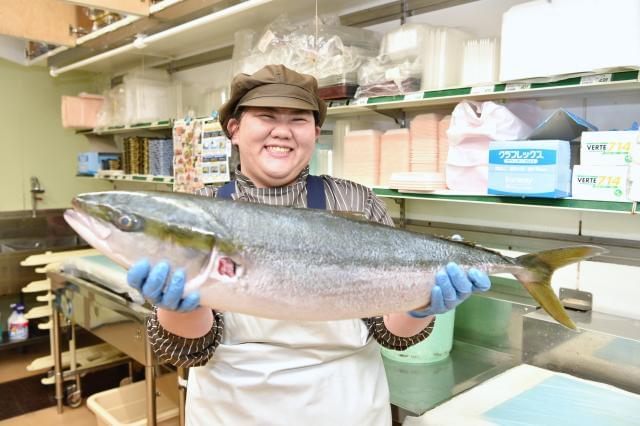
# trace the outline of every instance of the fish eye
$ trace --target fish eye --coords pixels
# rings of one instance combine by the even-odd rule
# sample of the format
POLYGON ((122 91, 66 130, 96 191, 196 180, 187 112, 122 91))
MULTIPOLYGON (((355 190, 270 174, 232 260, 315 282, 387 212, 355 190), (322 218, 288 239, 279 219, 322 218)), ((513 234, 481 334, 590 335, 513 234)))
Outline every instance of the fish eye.
POLYGON ((133 231, 138 227, 139 221, 135 216, 128 214, 121 214, 116 217, 114 222, 116 226, 120 229, 124 231, 133 231))

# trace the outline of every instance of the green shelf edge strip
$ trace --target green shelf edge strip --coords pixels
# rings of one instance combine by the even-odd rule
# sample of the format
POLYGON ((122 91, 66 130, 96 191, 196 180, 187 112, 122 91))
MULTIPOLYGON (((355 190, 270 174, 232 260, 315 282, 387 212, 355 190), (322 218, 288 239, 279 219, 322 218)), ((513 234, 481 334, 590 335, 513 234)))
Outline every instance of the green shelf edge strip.
POLYGON ((591 200, 537 198, 500 197, 496 196, 453 195, 437 194, 401 193, 396 190, 380 188, 374 188, 373 192, 377 195, 384 197, 399 198, 424 199, 478 202, 521 205, 564 208, 569 208, 590 210, 620 212, 626 212, 630 213, 632 208, 632 202, 595 201, 591 200))
MULTIPOLYGON (((431 91, 424 91, 421 99, 432 99, 446 97, 472 95, 472 87, 457 88, 431 91)), ((580 87, 582 77, 572 77, 553 82, 543 83, 530 83, 530 89, 521 90, 524 92, 534 89, 573 86, 580 87)), ((636 70, 624 71, 611 73, 611 82, 631 81, 638 80, 640 71, 636 70)), ((396 95, 394 96, 384 96, 368 98, 365 105, 370 105, 382 103, 404 101, 405 95, 396 95)), ((499 83, 494 85, 493 93, 500 93, 506 91, 507 83, 499 83)), ((407 99, 408 101, 417 99, 407 99)), ((597 76, 602 74, 593 74, 597 76)), ((517 82, 513 84, 521 84, 517 82)))

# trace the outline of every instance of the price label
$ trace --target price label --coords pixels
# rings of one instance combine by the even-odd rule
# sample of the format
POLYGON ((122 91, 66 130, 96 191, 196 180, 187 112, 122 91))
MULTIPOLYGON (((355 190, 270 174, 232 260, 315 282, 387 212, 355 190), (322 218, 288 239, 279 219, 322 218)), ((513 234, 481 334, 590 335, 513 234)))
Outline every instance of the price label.
POLYGON ((603 74, 587 76, 583 76, 580 81, 581 86, 582 85, 587 85, 603 83, 607 83, 611 82, 612 78, 612 73, 607 73, 609 74, 603 74))
POLYGON ((404 95, 404 99, 405 101, 414 100, 419 100, 423 99, 424 95, 424 92, 412 92, 404 95))
POLYGON ((506 85, 505 90, 507 92, 519 91, 528 90, 531 88, 531 83, 511 83, 506 85))
POLYGON ((351 103, 351 105, 366 105, 368 102, 368 98, 356 98, 358 99, 354 99, 351 103))
POLYGON ((494 85, 488 85, 486 86, 480 86, 472 87, 470 93, 473 94, 482 94, 493 93, 494 89, 494 85))

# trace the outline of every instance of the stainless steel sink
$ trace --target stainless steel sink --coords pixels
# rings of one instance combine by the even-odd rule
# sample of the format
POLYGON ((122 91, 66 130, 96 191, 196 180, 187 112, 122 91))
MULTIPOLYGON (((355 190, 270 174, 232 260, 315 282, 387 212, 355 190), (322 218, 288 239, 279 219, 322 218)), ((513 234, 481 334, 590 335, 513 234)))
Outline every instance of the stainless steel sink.
POLYGON ((45 250, 53 248, 76 246, 80 245, 80 238, 77 236, 63 236, 59 237, 27 238, 21 238, 0 240, 0 253, 11 253, 23 251, 41 250, 45 250))
POLYGON ((62 216, 63 210, 52 210, 48 211, 40 211, 37 218, 30 218, 29 212, 8 214, 9 213, 0 213, 0 296, 10 294, 19 294, 22 287, 31 281, 42 279, 42 274, 36 274, 33 268, 22 267, 19 263, 30 255, 50 251, 56 251, 72 249, 87 246, 85 242, 67 225, 62 216))

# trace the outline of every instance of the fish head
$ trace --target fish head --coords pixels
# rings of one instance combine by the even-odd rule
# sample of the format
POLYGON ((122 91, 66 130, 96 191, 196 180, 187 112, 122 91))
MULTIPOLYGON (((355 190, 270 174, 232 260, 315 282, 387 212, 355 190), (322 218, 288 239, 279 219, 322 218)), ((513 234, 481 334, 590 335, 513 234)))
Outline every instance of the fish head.
POLYGON ((182 194, 145 192, 109 191, 82 194, 75 197, 72 202, 73 209, 67 210, 64 215, 65 219, 74 230, 88 243, 113 261, 126 268, 130 267, 137 261, 144 258, 151 262, 166 261, 174 268, 181 267, 192 276, 197 275, 207 262, 215 245, 227 245, 224 238, 224 229, 216 220, 215 216, 203 211, 202 205, 194 204, 191 198, 182 194))

